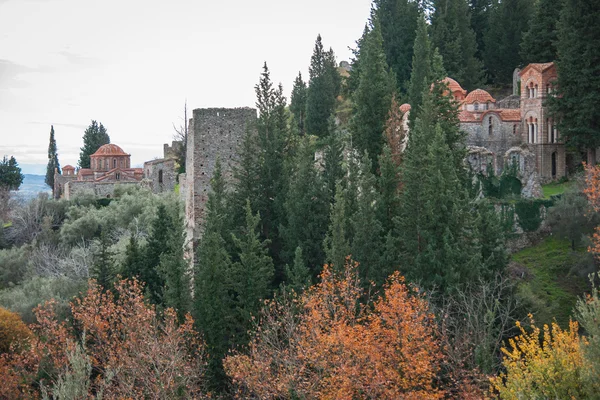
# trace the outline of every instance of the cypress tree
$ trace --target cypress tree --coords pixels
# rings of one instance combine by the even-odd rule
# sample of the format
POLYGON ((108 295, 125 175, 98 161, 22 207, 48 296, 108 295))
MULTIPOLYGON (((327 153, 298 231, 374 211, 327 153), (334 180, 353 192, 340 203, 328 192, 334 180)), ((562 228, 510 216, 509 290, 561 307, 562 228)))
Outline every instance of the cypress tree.
POLYGON ((469 6, 471 14, 471 26, 475 34, 475 38, 477 45, 476 57, 482 61, 485 48, 484 36, 489 28, 489 17, 492 6, 492 0, 469 0, 469 6))
POLYGON ((121 267, 121 273, 124 278, 139 278, 142 272, 144 265, 144 257, 143 255, 144 249, 141 249, 138 241, 136 235, 132 232, 130 236, 129 242, 126 247, 125 252, 125 258, 123 263, 121 267))
POLYGON ((558 25, 559 18, 563 3, 563 0, 539 0, 535 2, 533 14, 529 24, 529 29, 522 35, 521 50, 521 57, 525 64, 532 63, 542 63, 555 61, 557 57, 558 25))
POLYGON ((94 154, 102 145, 110 143, 110 138, 105 127, 100 122, 99 124, 93 119, 91 123, 85 131, 83 137, 83 147, 81 147, 80 157, 78 163, 81 168, 90 168, 90 155, 94 154))
POLYGON ((247 200, 249 199, 252 206, 256 207, 259 202, 260 192, 260 172, 261 162, 257 135, 254 130, 248 129, 242 140, 238 150, 239 157, 239 161, 233 168, 234 183, 230 201, 231 202, 232 226, 242 226, 244 222, 244 208, 247 200))
POLYGON ((98 248, 95 254, 91 272, 91 275, 103 289, 104 291, 111 290, 114 278, 113 252, 110 250, 111 242, 106 229, 99 226, 100 233, 98 243, 98 248))
POLYGON ((314 164, 314 151, 308 140, 304 140, 296 156, 294 170, 291 177, 288 193, 284 206, 287 219, 285 226, 281 228, 284 241, 285 260, 289 264, 293 261, 293 257, 296 247, 302 247, 303 255, 312 273, 316 278, 324 259, 322 247, 322 241, 327 231, 328 217, 328 198, 324 183, 314 164))
POLYGON ((55 171, 60 174, 61 173, 60 166, 58 158, 57 149, 54 132, 53 126, 51 126, 50 136, 48 150, 48 161, 45 182, 49 187, 54 188, 54 177, 55 171))
POLYGON ((365 42, 370 30, 369 24, 365 24, 362 36, 356 42, 356 47, 351 50, 354 56, 350 59, 352 67, 349 73, 349 76, 346 81, 346 85, 348 94, 352 96, 357 89, 360 82, 360 64, 361 54, 360 50, 365 42))
POLYGON ((377 205, 380 201, 379 194, 376 187, 376 179, 371 170, 371 160, 365 152, 361 164, 361 173, 359 181, 359 193, 357 201, 358 208, 356 213, 351 217, 354 230, 354 235, 351 246, 352 252, 352 258, 359 263, 359 273, 364 283, 373 281, 379 284, 383 283, 386 277, 379 276, 380 258, 382 247, 382 240, 381 242, 382 230, 381 224, 377 216, 377 205))
POLYGON ((445 292, 478 276, 481 265, 481 254, 476 242, 477 236, 474 226, 470 203, 464 183, 460 177, 465 168, 456 166, 455 157, 443 130, 443 124, 437 121, 439 117, 433 103, 434 94, 427 91, 424 95, 423 111, 419 115, 412 130, 402 167, 403 192, 401 198, 401 214, 398 220, 398 231, 401 235, 403 258, 406 262, 408 276, 426 287, 436 286, 445 292))
POLYGON ((419 111, 422 101, 423 93, 427 91, 431 82, 431 66, 432 54, 431 45, 427 31, 427 26, 424 15, 420 14, 418 18, 418 24, 414 46, 414 53, 412 61, 412 70, 408 92, 408 99, 411 106, 411 121, 414 121, 416 115, 419 111))
POLYGON ((596 149, 600 144, 600 48, 597 44, 597 39, 600 35, 600 3, 590 0, 565 0, 558 26, 558 40, 557 47, 559 58, 557 62, 558 82, 556 96, 550 99, 551 108, 558 121, 558 129, 562 138, 566 140, 566 144, 579 149, 596 149))
POLYGON ((326 186, 329 202, 333 204, 337 184, 343 177, 344 172, 342 168, 344 144, 341 136, 342 132, 335 127, 335 121, 331 117, 329 132, 326 138, 326 143, 323 152, 323 176, 326 186))
POLYGON ((230 270, 230 279, 232 283, 232 289, 235 294, 234 300, 238 321, 235 343, 245 344, 247 340, 247 332, 251 328, 252 316, 257 316, 260 309, 261 299, 266 299, 270 293, 269 289, 274 278, 274 265, 267 248, 268 240, 262 241, 259 236, 258 227, 260 220, 260 214, 253 214, 248 201, 245 208, 246 221, 242 234, 232 236, 236 248, 238 261, 233 264, 230 270))
POLYGON ((379 175, 377 181, 377 185, 380 195, 380 200, 377 204, 377 210, 378 218, 383 230, 386 234, 392 230, 394 225, 393 221, 398 215, 398 210, 400 209, 399 190, 399 170, 393 160, 390 147, 386 145, 379 160, 380 168, 379 175))
POLYGON ((318 34, 309 69, 310 80, 307 92, 306 109, 306 132, 309 134, 323 137, 327 134, 329 118, 334 111, 341 84, 341 79, 336 67, 335 57, 333 50, 325 51, 323 47, 321 36, 318 34))
POLYGON ((146 285, 146 291, 151 302, 155 304, 162 304, 163 300, 164 276, 159 272, 160 259, 161 255, 169 249, 170 236, 173 230, 173 221, 164 204, 160 204, 157 209, 157 214, 151 225, 151 230, 147 240, 147 244, 145 247, 144 264, 139 277, 146 285))
POLYGON ((287 287, 293 290, 297 293, 301 293, 304 289, 310 286, 311 282, 310 271, 307 266, 302 255, 302 249, 299 247, 297 247, 294 254, 294 260, 293 264, 291 268, 286 264, 286 287, 287 287))
POLYGON ((351 250, 349 240, 347 236, 346 227, 350 222, 350 218, 346 215, 346 204, 345 191, 339 183, 336 185, 335 200, 331 207, 331 213, 330 222, 327 235, 323 243, 326 258, 324 259, 328 264, 332 265, 335 270, 342 271, 344 267, 346 258, 351 255, 351 250))
MULTIPOLYGON (((351 126, 353 137, 352 143, 362 155, 366 150, 372 159, 376 161, 381 152, 384 140, 383 133, 395 86, 393 78, 390 73, 383 53, 381 31, 379 25, 376 20, 374 26, 369 33, 364 43, 364 47, 361 51, 361 68, 360 83, 354 95, 354 114, 351 126)), ((377 170, 377 162, 373 162, 373 169, 377 170)))
POLYGON ((522 65, 523 60, 520 55, 520 46, 524 32, 528 30, 533 7, 533 2, 529 0, 504 0, 495 4, 491 9, 489 28, 484 37, 485 44, 484 59, 484 65, 490 77, 492 83, 499 84, 508 84, 512 83, 512 76, 514 69, 522 65))
POLYGON ((404 92, 406 91, 411 74, 412 66, 413 49, 415 41, 417 26, 417 18, 419 14, 419 2, 408 0, 374 0, 375 12, 375 18, 379 21, 383 43, 383 47, 386 57, 387 64, 394 73, 396 81, 396 88, 404 92))
POLYGON ((476 56, 477 48, 476 37, 471 25, 471 19, 469 7, 466 0, 434 0, 435 10, 431 18, 432 36, 431 41, 433 46, 437 47, 443 59, 444 66, 449 76, 457 80, 468 90, 475 89, 481 81, 482 75, 482 63, 476 56))
POLYGON ((306 106, 307 92, 307 87, 305 82, 303 80, 300 71, 295 80, 290 98, 290 111, 293 115, 294 127, 296 128, 299 135, 303 136, 305 133, 306 106))
POLYGON ((191 281, 187 269, 188 265, 184 258, 184 247, 185 237, 183 221, 181 217, 177 217, 173 222, 168 243, 168 250, 161 254, 160 261, 159 270, 164 280, 163 301, 164 306, 172 308, 176 311, 179 322, 184 322, 186 313, 190 311, 191 301, 191 281))

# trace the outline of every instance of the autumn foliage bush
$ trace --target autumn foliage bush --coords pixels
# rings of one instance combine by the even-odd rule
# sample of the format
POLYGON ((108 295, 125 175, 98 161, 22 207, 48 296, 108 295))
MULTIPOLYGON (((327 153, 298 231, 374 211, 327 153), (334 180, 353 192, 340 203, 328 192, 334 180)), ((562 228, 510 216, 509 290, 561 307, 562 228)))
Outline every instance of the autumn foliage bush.
POLYGON ((19 344, 19 342, 27 342, 31 335, 31 331, 27 327, 18 314, 12 312, 4 308, 0 307, 0 354, 8 352, 12 345, 15 346, 19 344))
POLYGON ((73 320, 71 325, 57 320, 53 301, 36 308, 37 324, 32 327, 34 335, 27 350, 20 353, 15 352, 3 355, 0 359, 0 398, 7 399, 36 397, 40 387, 51 395, 54 390, 77 377, 81 380, 89 380, 89 385, 75 382, 81 387, 87 387, 90 395, 101 393, 104 398, 153 398, 162 399, 200 397, 203 393, 204 356, 202 343, 194 330, 192 318, 187 316, 184 323, 179 325, 174 311, 168 308, 160 317, 153 306, 149 305, 144 298, 142 285, 134 280, 116 282, 114 292, 102 290, 94 281, 90 281, 87 294, 71 304, 73 320), (87 363, 91 366, 89 374, 73 370, 73 357, 78 351, 83 353, 83 366, 87 363))
POLYGON ((433 314, 429 312, 428 303, 416 288, 407 285, 398 273, 392 274, 384 288, 384 294, 372 302, 360 302, 366 297, 357 278, 356 265, 350 265, 340 277, 326 265, 321 275, 321 282, 308 290, 300 297, 286 294, 281 298, 266 302, 262 323, 257 329, 246 353, 234 353, 224 360, 225 369, 237 387, 239 398, 254 397, 264 399, 297 398, 344 399, 366 398, 375 399, 435 399, 443 397, 444 392, 436 387, 435 380, 443 354, 436 338, 436 327, 433 314))

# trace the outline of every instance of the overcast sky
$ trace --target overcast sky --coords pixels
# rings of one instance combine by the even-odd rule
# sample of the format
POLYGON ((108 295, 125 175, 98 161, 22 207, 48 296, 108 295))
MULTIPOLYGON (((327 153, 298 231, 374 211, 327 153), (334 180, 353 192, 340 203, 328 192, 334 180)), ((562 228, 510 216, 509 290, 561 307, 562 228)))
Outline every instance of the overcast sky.
POLYGON ((54 125, 61 165, 76 165, 84 131, 92 119, 102 122, 108 130, 111 140, 132 155, 132 166, 162 155, 162 144, 173 140, 173 123, 182 124, 184 100, 188 101, 188 108, 254 106, 254 86, 258 80, 263 62, 267 60, 273 81, 283 83, 288 99, 293 81, 299 70, 306 77, 316 34, 321 33, 325 46, 334 48, 338 61, 350 59, 349 48, 361 34, 370 11, 370 0, 304 0, 298 1, 276 0, 212 0, 0 0, 0 155, 14 155, 27 173, 31 173, 28 164, 46 164, 50 124, 54 125))

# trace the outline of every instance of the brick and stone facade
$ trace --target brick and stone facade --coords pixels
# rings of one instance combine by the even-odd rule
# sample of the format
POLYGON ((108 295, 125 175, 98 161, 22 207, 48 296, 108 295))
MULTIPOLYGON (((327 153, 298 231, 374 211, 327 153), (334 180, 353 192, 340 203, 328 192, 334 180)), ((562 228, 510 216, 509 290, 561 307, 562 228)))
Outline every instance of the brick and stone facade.
POLYGON ((188 243, 193 246, 201 236, 210 186, 210 181, 213 175, 216 159, 220 159, 225 179, 231 182, 232 176, 232 169, 238 160, 238 148, 248 130, 253 128, 257 118, 256 110, 251 108, 209 108, 194 110, 188 131, 185 184, 186 224, 188 243))

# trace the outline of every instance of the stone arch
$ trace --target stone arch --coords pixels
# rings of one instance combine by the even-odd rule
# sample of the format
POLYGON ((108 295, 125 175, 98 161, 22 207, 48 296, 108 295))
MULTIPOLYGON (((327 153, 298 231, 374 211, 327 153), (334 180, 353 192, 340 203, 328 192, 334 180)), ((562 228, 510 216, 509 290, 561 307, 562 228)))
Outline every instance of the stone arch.
POLYGON ((472 171, 476 173, 480 173, 487 176, 488 172, 488 168, 491 167, 495 174, 497 170, 496 160, 494 153, 488 149, 484 147, 473 146, 469 146, 467 150, 467 155, 465 160, 470 167, 472 171))
POLYGON ((517 167, 516 176, 522 183, 522 187, 521 196, 531 198, 541 197, 542 191, 539 176, 536 170, 536 158, 535 153, 531 151, 525 146, 521 147, 513 147, 507 150, 504 155, 504 164, 506 169, 515 163, 517 167))

